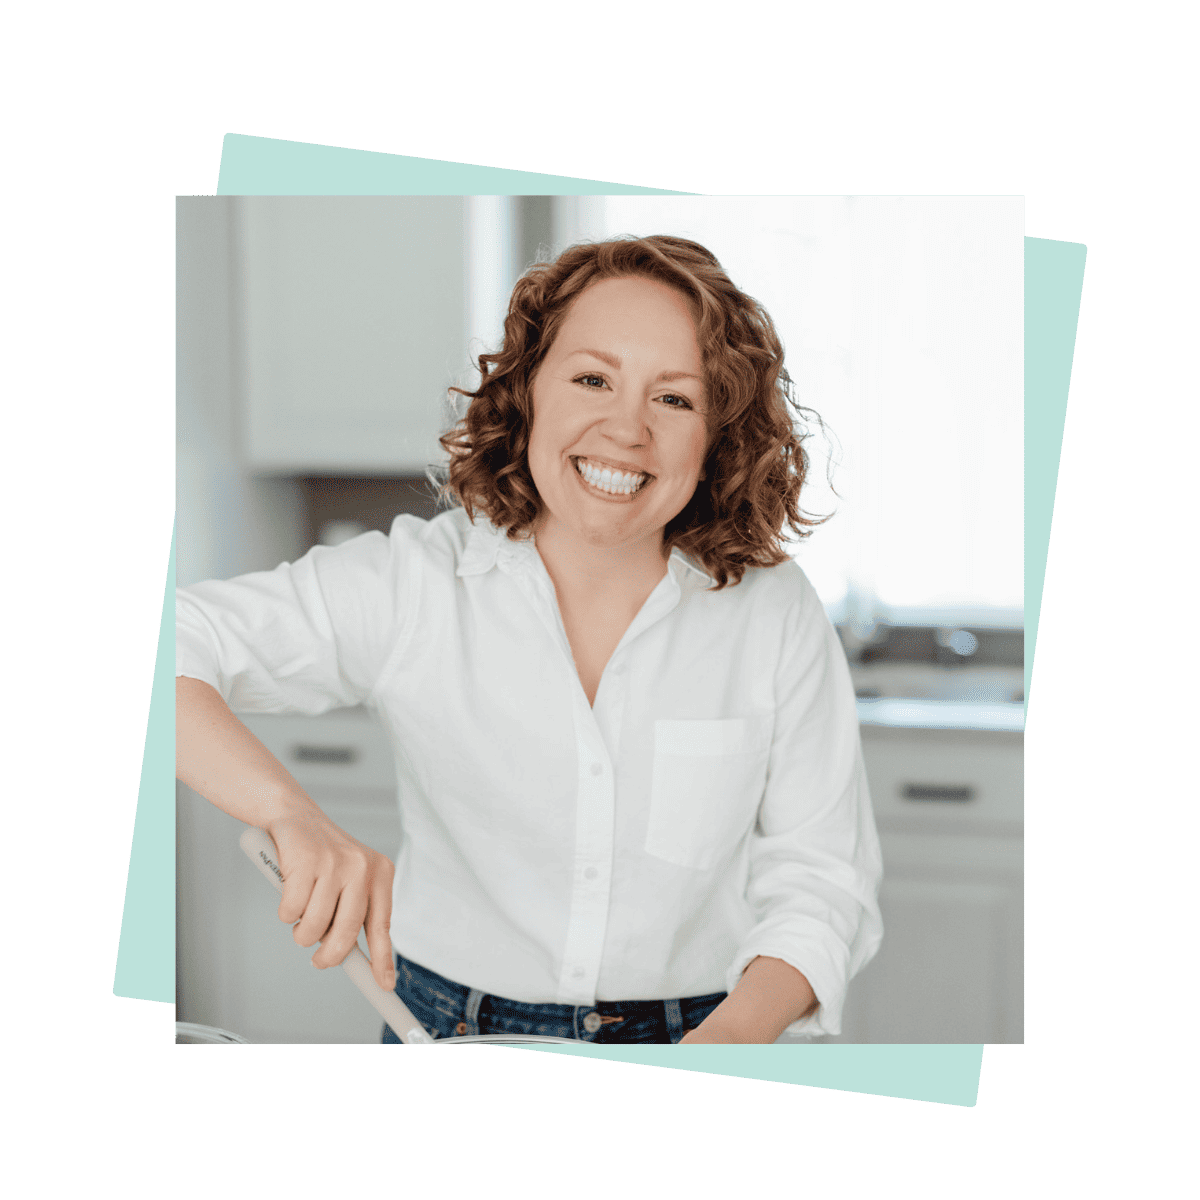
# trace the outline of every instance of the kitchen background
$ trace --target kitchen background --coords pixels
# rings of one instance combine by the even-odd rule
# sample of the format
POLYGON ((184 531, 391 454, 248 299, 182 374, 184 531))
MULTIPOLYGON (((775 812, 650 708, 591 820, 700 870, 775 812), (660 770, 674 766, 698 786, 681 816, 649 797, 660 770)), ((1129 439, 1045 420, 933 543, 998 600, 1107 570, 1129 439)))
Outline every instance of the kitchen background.
MULTIPOLYGON (((740 198, 634 197, 180 198, 177 209, 178 584, 264 569, 369 529, 386 530, 397 512, 434 516, 436 503, 424 469, 438 460, 437 435, 453 420, 447 386, 472 384, 471 357, 497 344, 509 289, 524 267, 578 240, 620 233, 672 232, 702 241, 775 318, 800 402, 818 411, 828 428, 813 427, 810 511, 837 514, 794 551, 839 629, 855 679, 867 766, 884 855, 884 948, 852 985, 839 1042, 1022 1042, 1023 635, 1022 630, 1022 201, 1009 198, 740 198)), ((259 1042, 377 1042, 379 1020, 341 972, 314 972, 276 915, 277 898, 236 846, 241 824, 178 786, 177 1017, 223 1027, 259 1042)), ((349 709, 317 718, 245 716, 245 720, 340 825, 386 854, 399 840, 390 750, 367 714, 349 709)))

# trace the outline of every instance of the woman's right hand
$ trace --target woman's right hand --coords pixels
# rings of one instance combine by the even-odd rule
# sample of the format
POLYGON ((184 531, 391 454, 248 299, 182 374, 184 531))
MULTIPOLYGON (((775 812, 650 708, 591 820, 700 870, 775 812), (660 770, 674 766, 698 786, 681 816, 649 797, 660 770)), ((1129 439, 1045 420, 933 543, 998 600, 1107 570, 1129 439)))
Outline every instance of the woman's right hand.
POLYGON ((389 931, 394 867, 390 859, 357 841, 333 823, 314 805, 311 812, 278 816, 265 826, 275 843, 284 880, 283 896, 278 912, 281 920, 294 925, 293 936, 297 944, 306 947, 322 942, 311 962, 321 970, 339 965, 356 945, 359 930, 365 927, 373 974, 380 987, 390 991, 396 985, 389 931))
POLYGON ((303 947, 323 942, 312 961, 322 969, 340 964, 356 944, 359 929, 365 926, 373 973, 379 985, 389 990, 394 986, 393 959, 389 933, 394 866, 387 858, 355 840, 330 821, 285 768, 231 711, 220 694, 205 681, 182 676, 176 678, 176 778, 240 821, 267 830, 275 843, 284 884, 279 918, 295 925, 294 938, 303 947))

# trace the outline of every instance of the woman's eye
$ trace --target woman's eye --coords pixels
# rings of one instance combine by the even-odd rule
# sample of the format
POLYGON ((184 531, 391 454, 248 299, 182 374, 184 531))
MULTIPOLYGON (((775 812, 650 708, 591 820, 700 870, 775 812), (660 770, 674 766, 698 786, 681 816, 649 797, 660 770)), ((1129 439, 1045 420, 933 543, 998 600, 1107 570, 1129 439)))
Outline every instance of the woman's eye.
MULTIPOLYGON (((604 376, 591 373, 585 373, 574 378, 573 382, 591 389, 607 388, 608 384, 604 376)), ((667 394, 655 398, 668 406, 684 409, 692 409, 693 405, 691 401, 679 394, 667 394)))

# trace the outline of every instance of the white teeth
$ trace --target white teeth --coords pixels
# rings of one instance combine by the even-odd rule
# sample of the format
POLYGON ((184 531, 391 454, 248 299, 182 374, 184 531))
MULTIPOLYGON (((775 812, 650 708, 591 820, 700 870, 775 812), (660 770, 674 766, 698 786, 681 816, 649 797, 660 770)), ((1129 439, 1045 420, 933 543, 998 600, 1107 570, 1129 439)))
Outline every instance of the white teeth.
POLYGON ((577 460, 577 470, 591 484, 612 494, 629 495, 637 491, 647 477, 613 470, 609 468, 599 468, 582 460, 577 460))

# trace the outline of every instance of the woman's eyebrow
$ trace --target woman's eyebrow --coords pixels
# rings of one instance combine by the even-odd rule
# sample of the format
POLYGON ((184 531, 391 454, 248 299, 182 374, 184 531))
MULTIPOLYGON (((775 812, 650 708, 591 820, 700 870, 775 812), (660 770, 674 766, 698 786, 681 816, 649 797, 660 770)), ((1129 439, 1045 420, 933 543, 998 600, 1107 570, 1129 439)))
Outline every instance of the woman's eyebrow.
POLYGON ((580 355, 588 355, 596 358, 619 370, 622 365, 622 361, 618 356, 599 350, 582 348, 571 352, 567 357, 572 357, 580 355))
MULTIPOLYGON (((620 371, 623 362, 618 356, 599 350, 583 348, 572 352, 566 357, 573 357, 579 355, 586 355, 594 357, 620 371)), ((701 377, 689 372, 677 371, 664 371, 657 377, 657 382, 672 382, 682 379, 691 379, 701 383, 705 382, 701 377)))

